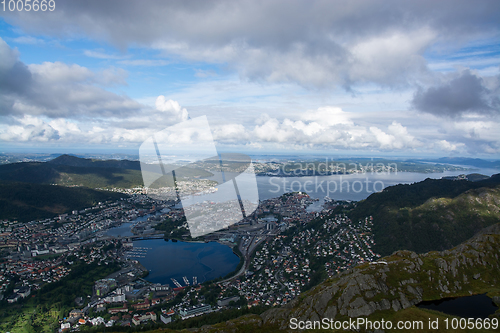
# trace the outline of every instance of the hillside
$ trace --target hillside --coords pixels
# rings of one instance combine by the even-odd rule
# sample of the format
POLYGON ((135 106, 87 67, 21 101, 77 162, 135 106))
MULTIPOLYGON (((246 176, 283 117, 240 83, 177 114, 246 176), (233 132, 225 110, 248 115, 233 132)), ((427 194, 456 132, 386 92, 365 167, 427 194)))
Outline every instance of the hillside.
MULTIPOLYGON (((55 159, 47 162, 25 162, 0 165, 0 180, 42 184, 73 185, 82 186, 92 188, 131 188, 143 185, 143 181, 139 161, 115 160, 106 160, 106 161, 86 159, 67 155, 61 155, 55 159)), ((212 174, 201 169, 183 167, 181 173, 187 177, 202 177, 211 176, 212 174)), ((172 186, 172 182, 167 181, 162 185, 167 186, 172 186)))
POLYGON ((137 170, 141 170, 139 161, 121 160, 102 160, 83 158, 65 154, 46 162, 55 165, 62 165, 78 167, 106 168, 125 169, 137 170))
POLYGON ((433 250, 443 250, 448 249, 466 240, 485 227, 500 222, 500 213, 498 208, 500 201, 500 175, 495 175, 490 178, 484 180, 473 182, 462 180, 455 181, 443 179, 439 180, 427 179, 419 183, 389 187, 380 193, 373 194, 359 204, 349 214, 352 220, 362 219, 367 216, 373 216, 373 230, 376 244, 374 251, 383 255, 388 255, 397 250, 405 249, 421 253, 433 250))
POLYGON ((99 202, 103 202, 109 200, 116 200, 127 196, 116 192, 99 191, 85 188, 57 186, 53 185, 4 182, 0 182, 0 219, 17 220, 21 222, 31 221, 37 219, 50 218, 65 213, 93 206, 99 202))
MULTIPOLYGON (((421 301, 437 300, 448 297, 468 296, 472 294, 486 293, 497 300, 500 293, 500 250, 498 246, 500 239, 500 223, 485 229, 468 241, 448 251, 419 254, 409 251, 399 251, 383 259, 388 264, 363 264, 329 279, 297 298, 283 307, 271 309, 260 315, 249 315, 223 323, 190 330, 196 332, 275 332, 289 329, 292 317, 304 321, 326 318, 341 321, 362 317, 372 320, 422 320, 425 324, 430 319, 440 318, 441 322, 451 316, 413 307, 421 301)), ((422 330, 415 330, 412 332, 434 332, 426 327, 422 330)))

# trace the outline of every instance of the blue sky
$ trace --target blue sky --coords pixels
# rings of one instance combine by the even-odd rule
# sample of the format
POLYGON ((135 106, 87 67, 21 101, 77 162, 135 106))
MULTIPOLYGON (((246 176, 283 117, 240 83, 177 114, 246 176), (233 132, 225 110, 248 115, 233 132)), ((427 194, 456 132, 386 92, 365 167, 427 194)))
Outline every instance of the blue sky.
POLYGON ((32 149, 47 152, 80 149, 136 150, 149 135, 187 119, 207 115, 217 147, 223 150, 258 152, 321 152, 338 155, 455 156, 500 157, 500 43, 500 2, 441 1, 437 4, 431 1, 240 1, 130 1, 57 1, 54 12, 0 11, 0 89, 0 150, 32 149))

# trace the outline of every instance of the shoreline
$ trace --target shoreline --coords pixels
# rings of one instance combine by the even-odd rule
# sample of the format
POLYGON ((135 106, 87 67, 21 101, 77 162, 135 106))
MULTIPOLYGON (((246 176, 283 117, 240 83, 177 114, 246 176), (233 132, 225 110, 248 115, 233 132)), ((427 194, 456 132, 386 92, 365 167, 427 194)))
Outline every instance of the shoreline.
MULTIPOLYGON (((245 267, 247 263, 244 256, 238 253, 234 248, 238 246, 238 244, 232 246, 225 242, 221 242, 217 240, 209 241, 208 242, 196 240, 191 240, 169 239, 168 240, 162 239, 166 242, 176 240, 174 241, 178 242, 200 244, 217 243, 226 246, 230 248, 232 253, 237 256, 239 261, 233 270, 226 274, 218 277, 212 278, 202 282, 198 282, 197 286, 207 282, 213 282, 215 283, 220 282, 221 279, 226 279, 229 275, 231 279, 240 275, 236 275, 241 269, 241 267, 245 267)), ((143 271, 143 275, 140 277, 151 283, 147 278, 151 271, 146 268, 140 261, 140 258, 133 259, 138 263, 134 265, 136 265, 143 271)), ((162 284, 172 286, 168 278, 161 282, 162 284)), ((152 239, 150 239, 140 240, 143 241, 148 241, 152 239)), ((190 284, 186 286, 194 286, 190 284)), ((159 238, 155 240, 160 240, 159 238)))

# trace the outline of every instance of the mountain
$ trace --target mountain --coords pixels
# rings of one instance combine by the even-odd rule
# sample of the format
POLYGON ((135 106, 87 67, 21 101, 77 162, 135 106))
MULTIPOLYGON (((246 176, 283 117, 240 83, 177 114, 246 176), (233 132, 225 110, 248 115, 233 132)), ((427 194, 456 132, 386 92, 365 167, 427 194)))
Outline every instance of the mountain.
POLYGON ((16 163, 0 165, 0 180, 42 184, 72 185, 81 186, 92 188, 130 188, 143 185, 141 172, 137 170, 110 168, 72 166, 53 164, 49 162, 22 162, 16 163))
MULTIPOLYGON (((0 180, 42 184, 72 185, 81 186, 92 188, 131 188, 143 185, 143 181, 139 161, 117 160, 98 160, 88 159, 67 155, 62 155, 47 162, 23 162, 0 165, 0 180)), ((182 167, 179 173, 186 177, 207 177, 212 175, 211 173, 198 168, 182 167)), ((164 177, 161 181, 163 186, 172 186, 173 182, 169 181, 168 177, 164 177)))
POLYGON ((84 158, 80 158, 75 156, 65 154, 47 162, 48 163, 56 165, 61 165, 77 167, 103 168, 127 169, 134 170, 141 170, 140 163, 139 161, 121 160, 100 160, 84 158))
POLYGON ((434 332, 427 327, 428 320, 439 318, 442 326, 444 318, 452 318, 445 314, 418 308, 414 306, 422 301, 439 300, 443 298, 466 296, 485 293, 500 304, 500 293, 500 223, 485 229, 469 240, 450 250, 423 254, 407 251, 399 251, 375 264, 366 263, 339 274, 329 279, 295 299, 283 307, 270 309, 260 315, 248 315, 226 322, 189 330, 193 332, 276 332, 290 329, 293 322, 320 321, 325 318, 336 321, 356 320, 361 317, 373 321, 382 319, 394 322, 408 320, 415 321, 420 320, 426 325, 423 330, 413 330, 417 332, 434 332))
POLYGON ((471 237, 484 227, 500 222, 500 175, 498 174, 487 179, 473 182, 465 180, 428 179, 414 184, 401 184, 386 188, 382 192, 373 194, 361 202, 348 214, 353 221, 363 219, 368 216, 373 216, 373 230, 375 243, 374 251, 383 255, 388 255, 397 250, 410 250, 420 253, 436 250, 444 250, 453 247, 471 237))
POLYGON ((87 188, 57 186, 53 185, 6 182, 0 182, 0 219, 17 220, 21 222, 25 222, 38 219, 51 218, 60 214, 68 213, 72 211, 94 206, 95 204, 109 200, 117 200, 126 196, 126 195, 114 192, 92 190, 87 188))

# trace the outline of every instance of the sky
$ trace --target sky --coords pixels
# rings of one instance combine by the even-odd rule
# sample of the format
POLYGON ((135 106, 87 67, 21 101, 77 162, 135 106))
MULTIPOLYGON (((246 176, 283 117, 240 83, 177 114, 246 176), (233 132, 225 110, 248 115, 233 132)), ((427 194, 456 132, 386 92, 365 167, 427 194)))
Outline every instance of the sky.
POLYGON ((153 133, 200 116, 206 115, 218 150, 259 153, 275 152, 379 156, 464 156, 500 159, 500 1, 425 1, 352 1, 245 0, 241 1, 165 1, 145 0, 70 1, 54 0, 54 11, 12 10, 0 8, 0 151, 22 150, 71 152, 78 149, 134 152, 153 133))

